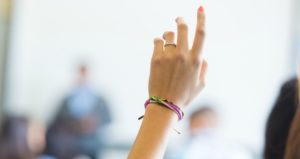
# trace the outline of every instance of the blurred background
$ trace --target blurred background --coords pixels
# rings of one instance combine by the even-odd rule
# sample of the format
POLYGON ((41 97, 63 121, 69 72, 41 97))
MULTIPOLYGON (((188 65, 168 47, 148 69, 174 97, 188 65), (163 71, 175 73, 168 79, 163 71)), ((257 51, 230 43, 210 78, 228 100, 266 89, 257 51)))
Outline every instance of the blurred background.
POLYGON ((181 146, 191 139, 194 126, 212 129, 218 134, 219 141, 232 148, 232 152, 244 156, 237 159, 261 159, 266 121, 272 107, 283 83, 296 75, 300 49, 300 0, 294 0, 170 0, 129 0, 125 1, 117 0, 0 0, 0 111, 4 121, 24 121, 27 133, 33 132, 33 136, 42 136, 33 140, 32 147, 46 147, 42 150, 34 150, 43 153, 44 158, 50 157, 67 159, 76 158, 92 158, 116 159, 125 158, 134 140, 141 122, 136 119, 144 113, 143 104, 147 97, 147 86, 149 70, 149 62, 152 54, 153 38, 162 36, 164 31, 177 29, 174 20, 178 16, 184 17, 189 25, 191 42, 196 21, 196 12, 199 5, 204 5, 207 16, 207 35, 204 53, 209 62, 209 69, 206 87, 199 97, 186 110, 186 119, 178 124, 177 128, 182 134, 173 133, 166 158, 185 158, 178 153, 181 146), (191 118, 201 114, 199 118, 191 118))

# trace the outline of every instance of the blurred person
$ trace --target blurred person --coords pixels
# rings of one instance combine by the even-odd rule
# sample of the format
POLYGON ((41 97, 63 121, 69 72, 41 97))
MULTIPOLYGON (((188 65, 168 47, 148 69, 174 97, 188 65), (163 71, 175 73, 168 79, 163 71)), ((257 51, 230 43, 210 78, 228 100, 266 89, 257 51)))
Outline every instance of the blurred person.
POLYGON ((190 118, 189 127, 190 137, 188 141, 184 146, 183 151, 178 155, 178 159, 252 159, 252 154, 242 146, 231 141, 222 136, 220 132, 217 131, 217 126, 218 116, 216 112, 212 107, 208 106, 202 106, 191 114, 190 118))
POLYGON ((27 118, 23 117, 5 117, 1 127, 0 140, 0 158, 3 159, 55 159, 49 156, 41 156, 42 152, 45 146, 45 131, 44 127, 40 124, 35 122, 30 122, 27 118))
POLYGON ((200 108, 192 113, 190 119, 189 127, 190 131, 189 131, 191 136, 194 137, 203 132, 213 130, 211 129, 215 129, 217 122, 218 119, 217 114, 214 109, 209 106, 204 106, 200 108))
POLYGON ((77 87, 64 99, 62 104, 59 109, 58 113, 48 131, 47 136, 47 146, 46 153, 56 156, 60 159, 72 159, 76 157, 76 156, 85 155, 92 159, 96 159, 102 148, 103 142, 101 139, 101 134, 105 126, 111 122, 111 118, 108 106, 105 100, 100 96, 90 86, 87 81, 88 70, 84 64, 79 67, 79 78, 77 87))
POLYGON ((300 110, 298 109, 296 113, 296 115, 294 119, 293 120, 290 130, 289 134, 286 148, 285 152, 284 159, 299 159, 300 157, 300 123, 300 110))
MULTIPOLYGON (((298 106, 299 103, 297 102, 295 114, 294 118, 292 119, 292 123, 290 128, 285 151, 284 155, 284 159, 299 159, 300 157, 300 110, 298 106)), ((297 96, 297 101, 299 101, 299 93, 300 91, 299 86, 296 92, 297 96)), ((299 78, 298 81, 299 83, 299 78)))
POLYGON ((264 154, 264 159, 283 159, 287 145, 288 134, 298 106, 298 82, 297 78, 294 78, 284 83, 276 100, 276 101, 267 121, 265 137, 264 154))

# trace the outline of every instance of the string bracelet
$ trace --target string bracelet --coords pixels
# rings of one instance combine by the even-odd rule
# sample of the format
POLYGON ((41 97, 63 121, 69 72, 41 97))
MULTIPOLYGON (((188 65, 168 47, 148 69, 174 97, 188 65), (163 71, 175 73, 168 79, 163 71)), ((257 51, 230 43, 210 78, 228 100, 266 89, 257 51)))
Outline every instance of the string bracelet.
MULTIPOLYGON (((176 105, 171 102, 168 101, 168 100, 160 98, 160 97, 155 96, 151 96, 148 100, 147 99, 144 105, 145 106, 145 110, 149 104, 157 104, 161 106, 163 106, 173 111, 177 114, 178 118, 178 121, 182 120, 184 116, 184 114, 182 110, 176 105)), ((140 120, 144 118, 144 115, 140 117, 137 119, 140 120)))

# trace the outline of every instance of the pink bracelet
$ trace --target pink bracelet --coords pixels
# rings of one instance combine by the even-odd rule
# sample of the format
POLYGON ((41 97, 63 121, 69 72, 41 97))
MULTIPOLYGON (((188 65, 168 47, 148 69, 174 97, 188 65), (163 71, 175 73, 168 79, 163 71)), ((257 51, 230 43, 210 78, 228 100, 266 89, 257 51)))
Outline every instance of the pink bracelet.
MULTIPOLYGON (((147 100, 146 101, 144 105, 145 106, 145 110, 150 103, 156 104, 169 108, 169 109, 174 111, 178 116, 178 121, 182 120, 184 116, 184 114, 182 110, 176 105, 171 102, 168 102, 167 100, 159 98, 160 97, 153 96, 151 97, 147 100)), ((143 118, 145 116, 141 116, 139 119, 139 120, 143 118)))

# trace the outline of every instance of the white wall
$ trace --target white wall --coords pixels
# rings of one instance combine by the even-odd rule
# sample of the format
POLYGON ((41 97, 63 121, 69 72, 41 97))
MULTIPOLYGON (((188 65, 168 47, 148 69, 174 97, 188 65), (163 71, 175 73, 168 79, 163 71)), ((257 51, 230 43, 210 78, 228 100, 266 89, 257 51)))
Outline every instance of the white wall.
POLYGON ((147 82, 149 65, 152 49, 152 38, 159 36, 166 30, 175 30, 174 20, 176 16, 183 16, 190 25, 190 30, 194 31, 196 9, 201 3, 205 6, 207 14, 207 36, 205 54, 209 61, 208 85, 198 101, 211 101, 217 104, 222 116, 221 129, 226 135, 257 148, 262 145, 264 127, 266 118, 280 85, 287 77, 291 71, 289 58, 290 54, 290 16, 291 0, 203 0, 199 1, 193 0, 142 0, 111 0, 107 1, 87 0, 16 0, 13 42, 10 60, 9 87, 7 107, 12 112, 32 115, 34 119, 48 120, 62 97, 74 83, 73 79, 75 71, 74 66, 83 59, 91 63, 92 83, 109 98, 117 125, 114 129, 126 135, 118 135, 120 139, 130 140, 134 137, 139 125, 137 117, 143 113, 143 103, 147 96, 147 82))
POLYGON ((300 46, 300 8, 300 0, 293 0, 293 6, 292 10, 293 11, 292 28, 292 34, 293 42, 292 49, 294 54, 295 55, 290 58, 296 58, 297 60, 298 61, 294 64, 297 69, 298 67, 298 74, 299 72, 299 64, 300 46))

